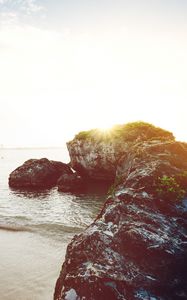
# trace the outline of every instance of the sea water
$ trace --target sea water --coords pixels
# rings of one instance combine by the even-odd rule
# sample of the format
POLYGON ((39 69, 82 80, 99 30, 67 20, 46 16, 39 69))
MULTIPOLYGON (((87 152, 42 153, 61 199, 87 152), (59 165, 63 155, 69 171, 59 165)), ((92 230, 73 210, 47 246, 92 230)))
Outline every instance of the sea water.
POLYGON ((66 248, 74 235, 83 231, 94 219, 98 213, 105 199, 107 188, 106 186, 92 185, 86 187, 84 193, 78 194, 58 192, 56 187, 48 190, 32 191, 11 190, 8 185, 8 178, 10 173, 28 159, 33 158, 46 158, 65 162, 69 162, 69 157, 66 148, 65 148, 25 149, 0 149, 0 300, 52 300, 56 281, 58 277, 65 256, 66 248))

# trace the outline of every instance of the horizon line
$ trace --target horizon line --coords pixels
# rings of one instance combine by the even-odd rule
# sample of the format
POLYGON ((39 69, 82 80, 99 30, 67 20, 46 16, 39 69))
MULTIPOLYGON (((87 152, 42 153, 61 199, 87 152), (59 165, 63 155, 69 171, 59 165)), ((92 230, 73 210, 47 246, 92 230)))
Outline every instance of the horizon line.
POLYGON ((34 149, 56 149, 65 148, 65 145, 61 146, 0 146, 0 150, 7 150, 9 149, 12 150, 10 149, 15 150, 34 149))

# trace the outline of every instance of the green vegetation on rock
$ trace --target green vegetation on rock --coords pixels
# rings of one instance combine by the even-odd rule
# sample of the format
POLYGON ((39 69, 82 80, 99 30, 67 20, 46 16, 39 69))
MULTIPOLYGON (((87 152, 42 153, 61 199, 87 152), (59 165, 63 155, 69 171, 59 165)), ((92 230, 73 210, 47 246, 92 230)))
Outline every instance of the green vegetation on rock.
POLYGON ((118 139, 122 139, 128 142, 141 141, 152 140, 156 139, 157 140, 175 140, 175 139, 172 133, 166 130, 160 128, 148 123, 140 121, 136 122, 128 123, 127 124, 121 125, 117 125, 113 126, 110 130, 104 131, 97 129, 91 129, 93 130, 79 132, 75 137, 75 139, 83 140, 102 141, 112 141, 118 139))
POLYGON ((156 185, 157 185, 156 191, 158 194, 158 196, 164 199, 169 200, 181 200, 185 195, 187 191, 186 189, 187 185, 187 173, 185 170, 183 173, 175 174, 177 175, 167 176, 165 175, 161 177, 158 177, 158 181, 156 185))

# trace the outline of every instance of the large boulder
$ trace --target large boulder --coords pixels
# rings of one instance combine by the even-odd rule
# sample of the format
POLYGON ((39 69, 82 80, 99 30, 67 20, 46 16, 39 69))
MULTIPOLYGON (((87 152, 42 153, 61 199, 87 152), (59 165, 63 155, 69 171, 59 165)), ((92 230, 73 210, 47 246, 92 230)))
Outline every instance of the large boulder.
POLYGON ((9 186, 15 188, 48 188, 53 186, 56 185, 58 178, 63 174, 73 174, 73 173, 70 167, 66 164, 61 162, 49 160, 47 158, 43 158, 41 159, 32 159, 28 160, 21 166, 16 169, 10 174, 9 179, 9 186))
POLYGON ((136 300, 182 300, 187 299, 187 270, 186 266, 187 256, 187 201, 185 197, 187 189, 187 144, 171 141, 156 141, 138 142, 130 147, 127 153, 118 161, 116 181, 110 190, 110 194, 97 218, 83 233, 76 235, 68 246, 65 261, 56 284, 54 299, 59 300, 136 300))
POLYGON ((84 186, 84 182, 82 178, 76 173, 72 173, 74 174, 64 174, 59 178, 57 182, 58 190, 64 192, 77 192, 82 190, 84 186))
POLYGON ((124 125, 116 125, 109 131, 103 132, 97 129, 81 132, 75 136, 73 140, 67 143, 67 147, 69 152, 72 168, 78 172, 82 176, 93 180, 112 181, 115 179, 116 171, 116 167, 120 158, 127 152, 128 152, 129 146, 137 141, 143 141, 153 139, 170 140, 174 140, 173 134, 165 130, 159 128, 147 123, 141 122, 135 122, 124 125))

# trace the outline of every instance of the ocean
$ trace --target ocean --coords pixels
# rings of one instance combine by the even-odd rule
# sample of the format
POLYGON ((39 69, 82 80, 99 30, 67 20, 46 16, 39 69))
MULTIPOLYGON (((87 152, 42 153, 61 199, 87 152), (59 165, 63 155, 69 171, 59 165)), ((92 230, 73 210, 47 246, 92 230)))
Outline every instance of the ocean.
POLYGON ((18 191, 10 189, 8 185, 8 178, 10 173, 28 159, 33 158, 46 158, 65 162, 69 162, 69 157, 66 147, 62 148, 24 149, 0 149, 0 300, 52 300, 56 281, 58 277, 65 256, 66 248, 74 235, 83 231, 92 222, 99 212, 106 197, 107 187, 103 185, 93 185, 87 186, 84 193, 78 194, 66 193, 58 192, 56 187, 49 190, 41 190, 36 192, 30 191, 18 191))

